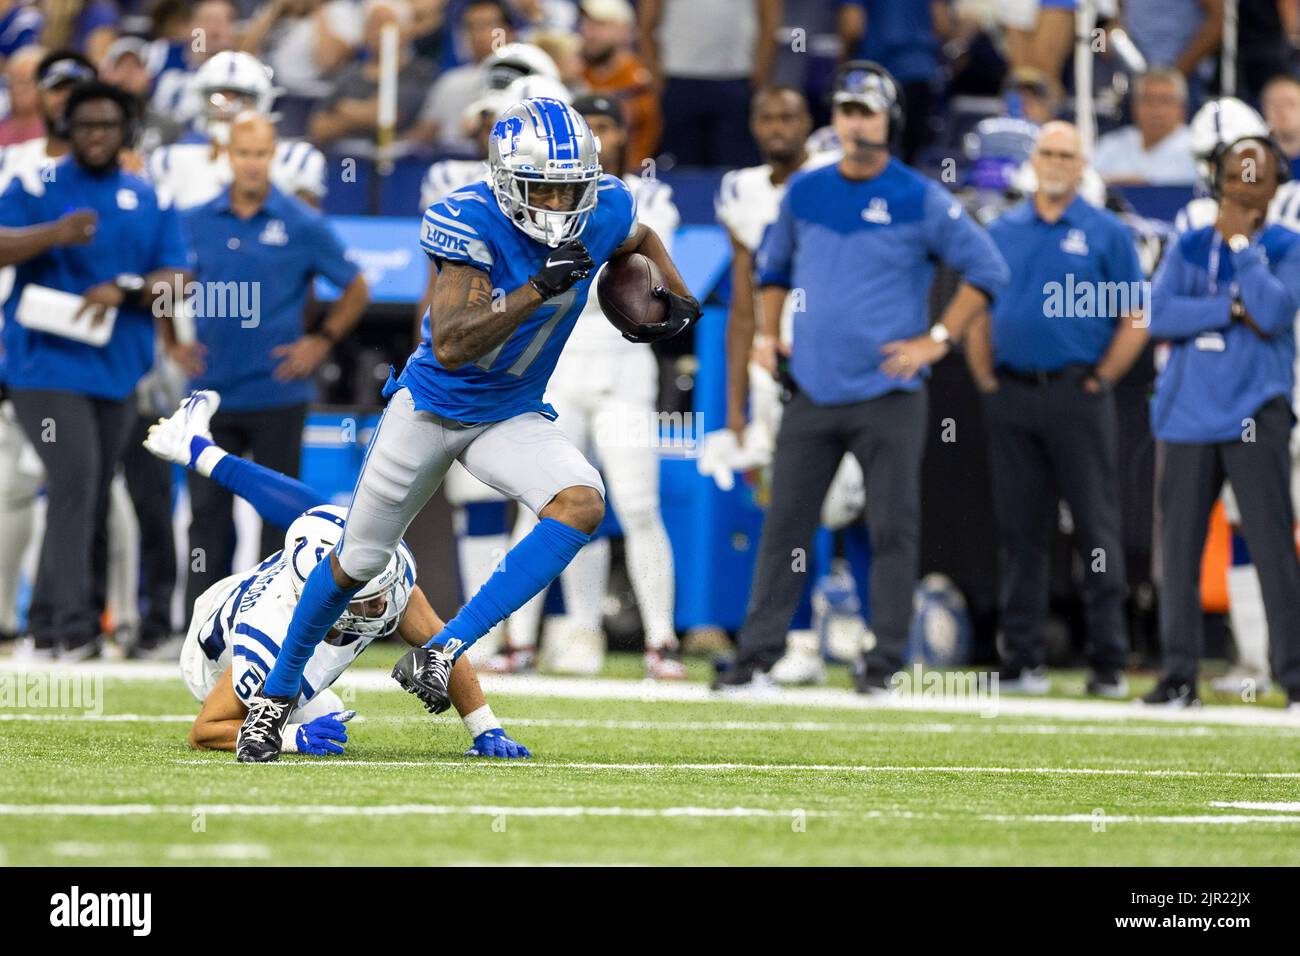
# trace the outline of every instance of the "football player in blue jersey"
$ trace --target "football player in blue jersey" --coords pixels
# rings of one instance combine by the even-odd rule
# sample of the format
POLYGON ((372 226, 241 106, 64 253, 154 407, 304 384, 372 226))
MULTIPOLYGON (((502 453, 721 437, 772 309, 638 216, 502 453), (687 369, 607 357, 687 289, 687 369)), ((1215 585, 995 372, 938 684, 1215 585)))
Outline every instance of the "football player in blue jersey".
POLYGON ((384 388, 389 404, 377 428, 355 487, 342 540, 309 576, 283 640, 281 654, 249 706, 236 746, 239 761, 275 761, 306 661, 359 589, 385 567, 409 525, 438 486, 453 461, 539 515, 538 525, 509 551, 491 577, 434 638, 399 659, 392 676, 435 714, 449 707, 448 683, 454 662, 465 649, 550 584, 594 533, 604 515, 604 490, 598 472, 562 434, 542 393, 585 302, 598 266, 618 255, 640 252, 658 265, 667 287, 655 291, 668 305, 666 320, 625 335, 641 342, 677 335, 698 319, 701 311, 654 231, 637 222, 634 198, 625 183, 601 172, 598 141, 578 112, 558 100, 535 96, 511 107, 499 116, 489 141, 490 181, 473 184, 433 204, 424 215, 420 245, 440 269, 419 344, 402 373, 384 388))

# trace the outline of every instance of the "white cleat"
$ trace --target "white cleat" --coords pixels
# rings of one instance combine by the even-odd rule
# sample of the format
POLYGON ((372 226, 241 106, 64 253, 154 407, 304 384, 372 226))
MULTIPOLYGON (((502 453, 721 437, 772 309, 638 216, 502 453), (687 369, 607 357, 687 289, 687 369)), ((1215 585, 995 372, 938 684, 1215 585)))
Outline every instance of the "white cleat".
POLYGON ((542 669, 547 672, 559 675, 580 676, 597 676, 603 667, 605 652, 605 639, 602 631, 595 629, 570 627, 566 621, 558 620, 547 627, 543 644, 542 669))
POLYGON ((665 650, 652 648, 647 650, 644 655, 647 677, 652 680, 661 681, 685 681, 689 675, 685 664, 677 653, 665 650))
POLYGON ((145 448, 156 457, 186 467, 192 466, 191 449, 193 437, 201 437, 211 440, 210 421, 220 406, 220 394, 211 390, 196 390, 187 397, 170 417, 161 419, 149 428, 147 436, 143 443, 145 448))
POLYGON ((1273 687, 1268 673, 1252 669, 1237 667, 1210 681, 1211 689, 1218 693, 1227 694, 1253 700, 1257 696, 1269 693, 1273 687))
POLYGON ((783 686, 803 686, 824 684, 826 679, 825 664, 821 656, 818 635, 812 631, 793 631, 788 635, 786 653, 770 668, 769 675, 774 683, 783 686))

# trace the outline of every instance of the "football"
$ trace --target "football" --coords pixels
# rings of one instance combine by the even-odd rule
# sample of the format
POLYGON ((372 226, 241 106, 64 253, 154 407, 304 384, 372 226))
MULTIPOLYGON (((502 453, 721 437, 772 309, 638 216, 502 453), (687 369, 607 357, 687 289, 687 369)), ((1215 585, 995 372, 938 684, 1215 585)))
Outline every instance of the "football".
POLYGON ((638 253, 630 253, 610 260, 598 278, 596 290, 599 304, 605 316, 621 332, 634 332, 637 327, 666 321, 668 314, 668 305, 663 299, 653 294, 653 290, 664 285, 663 277, 659 269, 650 259, 638 253))

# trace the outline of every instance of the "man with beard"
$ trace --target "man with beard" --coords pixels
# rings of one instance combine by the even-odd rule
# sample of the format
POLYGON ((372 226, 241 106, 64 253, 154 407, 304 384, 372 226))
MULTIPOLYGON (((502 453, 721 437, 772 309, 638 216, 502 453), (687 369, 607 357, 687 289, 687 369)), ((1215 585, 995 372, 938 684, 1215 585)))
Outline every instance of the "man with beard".
MULTIPOLYGON (((103 525, 111 479, 135 414, 129 396, 154 359, 154 286, 183 283, 187 257, 177 217, 146 182, 121 170, 119 160, 131 128, 133 101, 127 92, 94 80, 78 84, 68 96, 63 116, 69 154, 54 164, 49 175, 25 175, 13 180, 0 198, 0 266, 17 266, 14 289, 5 306, 3 334, 7 383, 16 416, 47 472, 47 526, 32 601, 49 609, 48 618, 32 628, 37 648, 57 649, 73 660, 97 653, 99 626, 92 569, 95 535, 103 525), (20 309, 24 294, 42 295, 42 288, 82 296, 82 304, 59 333, 27 327, 37 317, 49 321, 48 309, 20 309), (93 344, 87 331, 112 323, 104 344, 93 344)), ((169 317, 157 323, 172 357, 188 366, 193 355, 176 341, 169 317)))
POLYGON ((608 96, 621 104, 627 116, 626 168, 638 171, 643 160, 654 154, 662 132, 663 120, 658 99, 651 88, 651 74, 631 48, 631 37, 636 15, 627 0, 585 0, 581 5, 580 32, 582 40, 581 56, 585 65, 583 77, 591 92, 608 96))

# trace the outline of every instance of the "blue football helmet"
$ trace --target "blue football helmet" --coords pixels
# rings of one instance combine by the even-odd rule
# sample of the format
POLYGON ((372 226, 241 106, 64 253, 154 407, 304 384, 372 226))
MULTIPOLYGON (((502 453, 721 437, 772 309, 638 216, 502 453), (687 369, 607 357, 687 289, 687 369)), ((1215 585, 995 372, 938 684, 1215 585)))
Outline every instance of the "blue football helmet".
POLYGON ((498 118, 490 134, 488 158, 491 188, 503 213, 527 235, 554 248, 580 235, 597 203, 597 186, 602 173, 599 157, 600 143, 581 116, 570 105, 550 97, 532 97, 507 108, 498 118), (570 200, 566 209, 553 210, 537 204, 530 192, 539 186, 567 187, 570 200))

